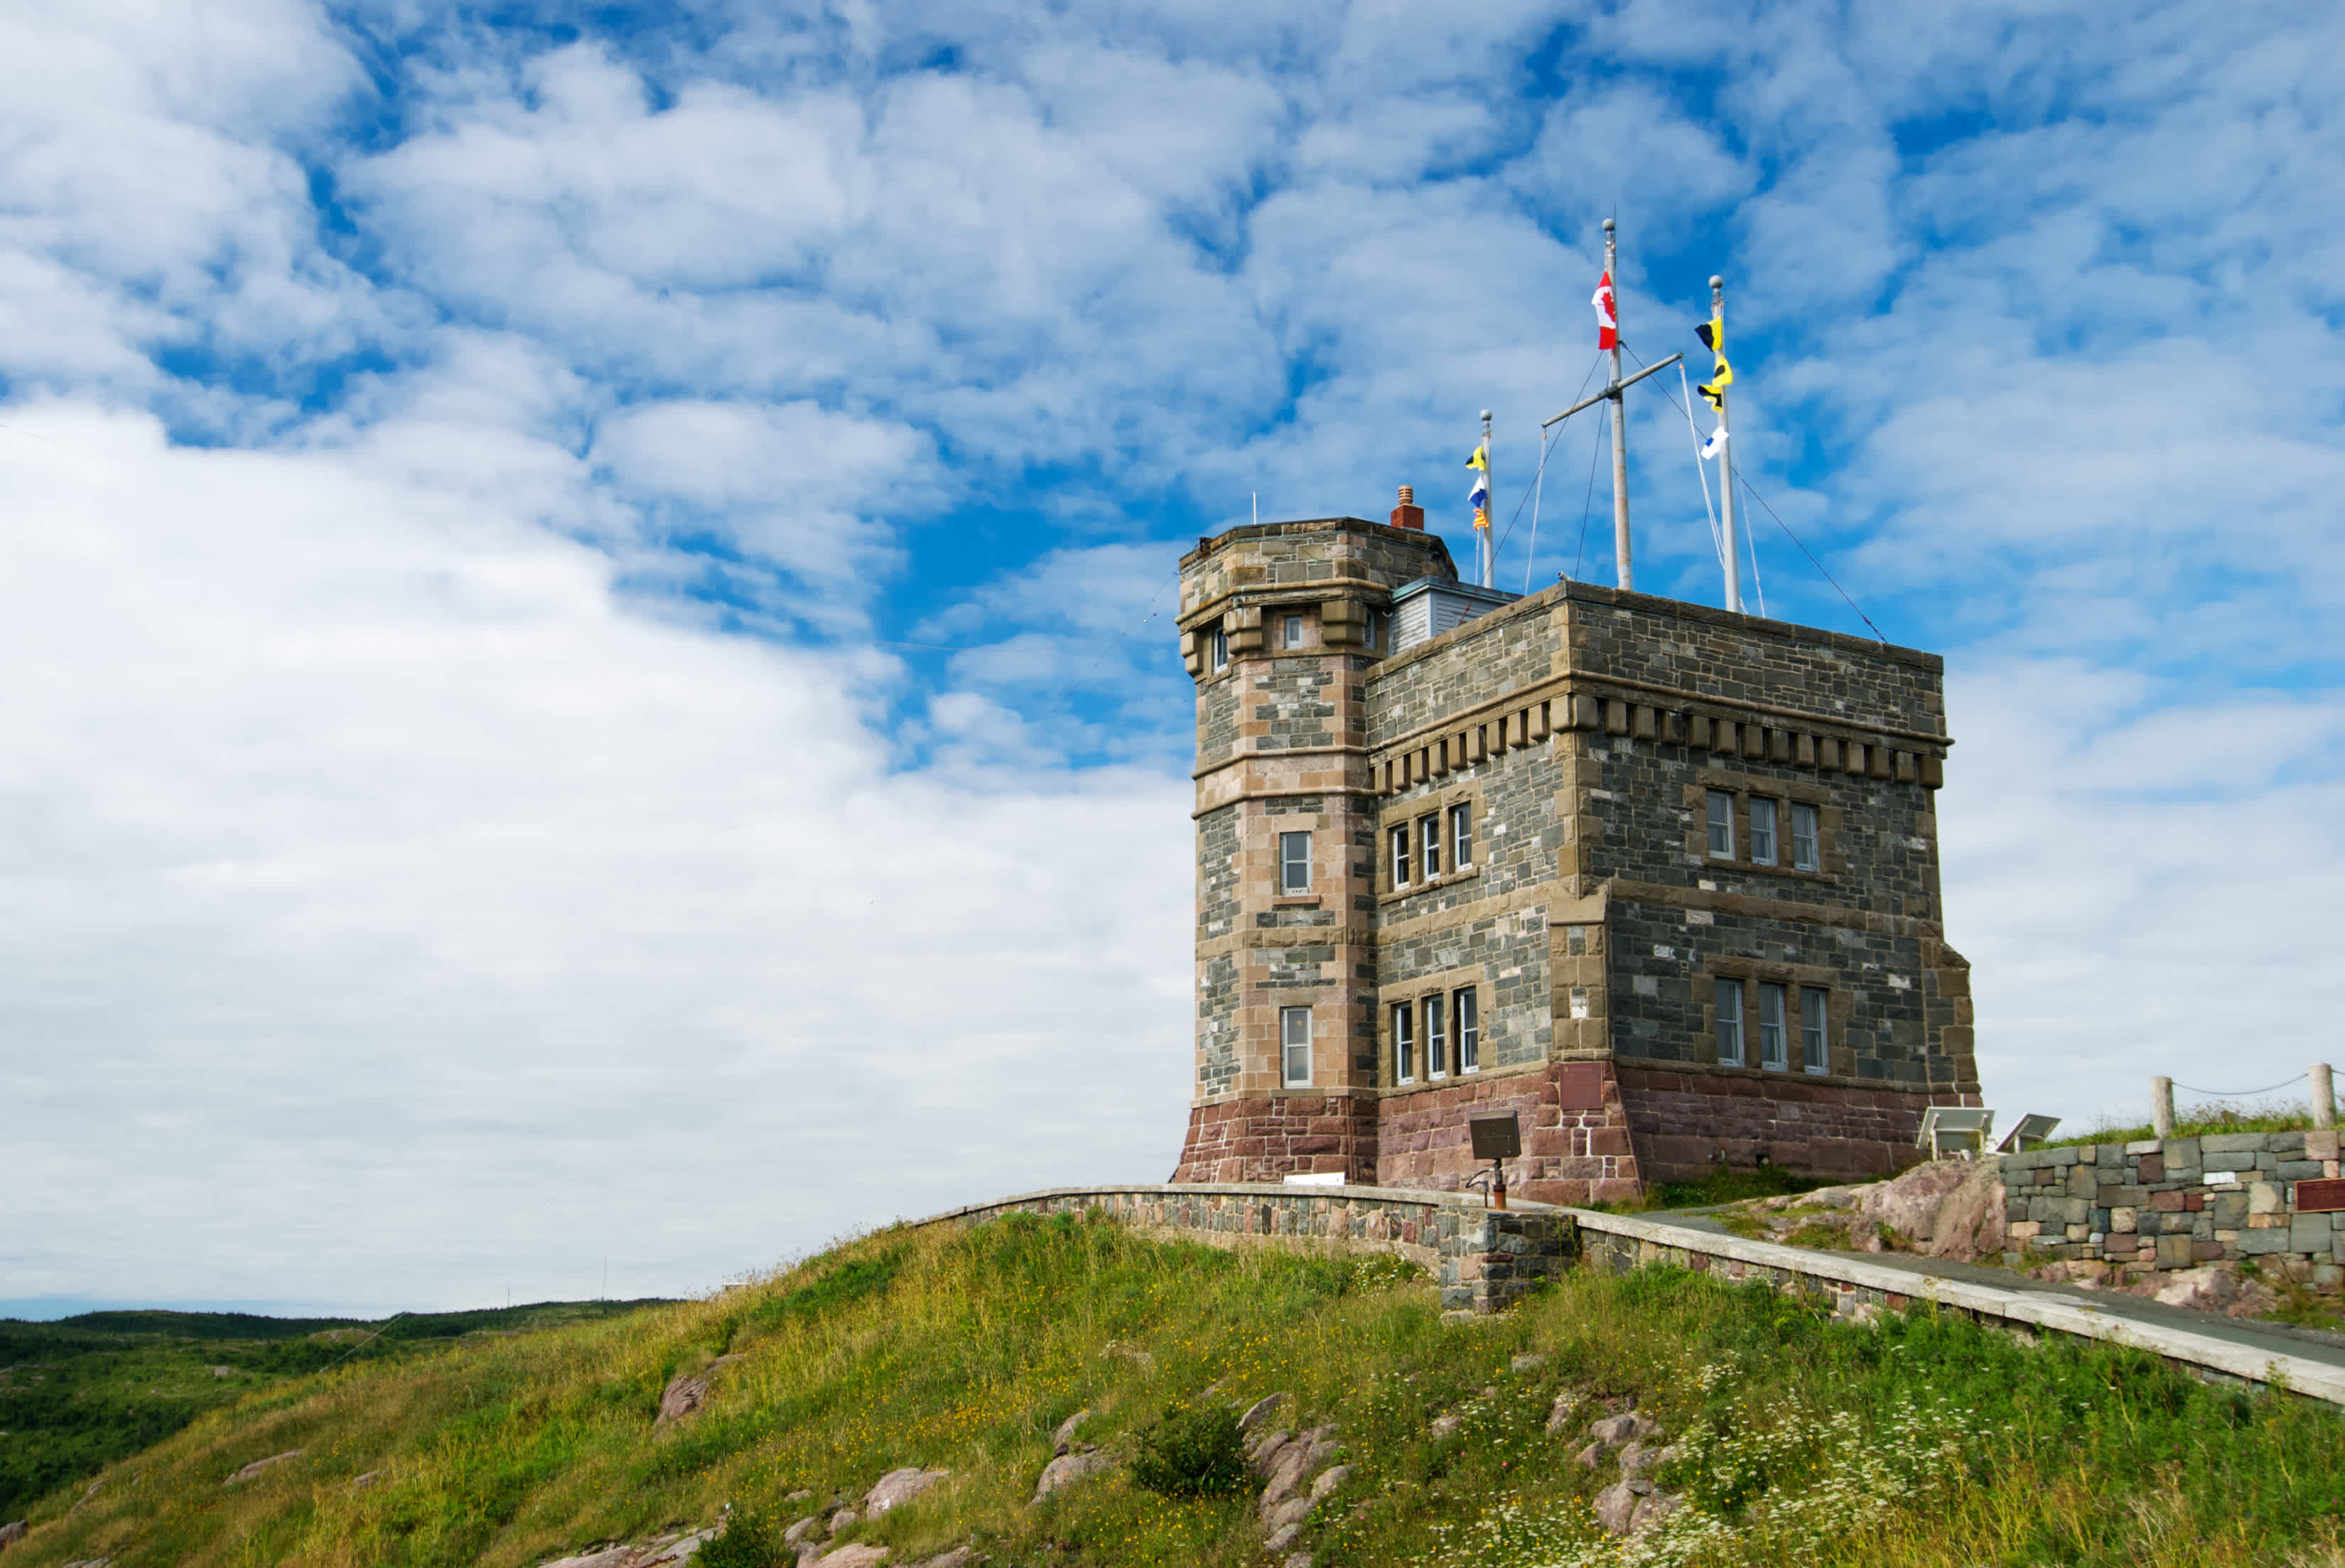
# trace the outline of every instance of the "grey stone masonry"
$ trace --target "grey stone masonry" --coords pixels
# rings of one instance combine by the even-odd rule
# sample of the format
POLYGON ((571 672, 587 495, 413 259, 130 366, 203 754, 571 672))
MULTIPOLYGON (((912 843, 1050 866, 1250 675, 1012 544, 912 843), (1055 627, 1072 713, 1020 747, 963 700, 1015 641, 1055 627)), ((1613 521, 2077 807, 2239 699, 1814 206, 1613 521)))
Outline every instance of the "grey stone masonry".
POLYGON ((1466 1126, 1474 1116, 1516 1114, 1524 1136, 1518 1196, 1558 1204, 1629 1198, 1648 1183, 1762 1162, 1830 1178, 1884 1173, 1915 1158, 1912 1137, 1928 1106, 1977 1104, 1968 964, 1945 940, 1935 804, 1949 745, 1936 655, 1670 600, 1564 582, 1403 647, 1392 634, 1393 593, 1456 581, 1448 552, 1403 506, 1390 527, 1347 517, 1250 525, 1203 541, 1182 561, 1181 638, 1196 692, 1197 997, 1191 1127, 1175 1178, 1185 1182, 1257 1182, 1304 1173, 1454 1190, 1474 1174, 1466 1126))
POLYGON ((2042 1149, 2001 1158, 2011 1263, 2062 1259, 2089 1270, 2097 1266, 2120 1280, 2215 1262, 2253 1259, 2263 1270, 2330 1293, 2345 1286, 2345 1213, 2300 1202, 2299 1183, 2336 1179, 2340 1170, 2340 1135, 2336 1130, 2249 1133, 2042 1149))
POLYGON ((1571 1214, 1548 1205, 1531 1204, 1499 1211, 1487 1209, 1480 1199, 1402 1189, 1223 1184, 1170 1184, 1051 1189, 953 1210, 923 1223, 976 1224, 1014 1211, 1048 1215, 1098 1212, 1144 1234, 1179 1237, 1226 1247, 1266 1243, 1389 1251, 1409 1258, 1436 1273, 1444 1309, 1485 1315, 1501 1310, 1567 1267, 1575 1251, 1571 1214))

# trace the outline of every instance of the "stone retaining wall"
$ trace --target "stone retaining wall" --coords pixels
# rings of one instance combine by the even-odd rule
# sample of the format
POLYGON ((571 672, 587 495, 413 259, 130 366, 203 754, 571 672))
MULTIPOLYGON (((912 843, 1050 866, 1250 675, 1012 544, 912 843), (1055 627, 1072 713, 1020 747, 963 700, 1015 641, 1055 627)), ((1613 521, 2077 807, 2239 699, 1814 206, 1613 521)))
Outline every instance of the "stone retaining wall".
POLYGON ((2240 1134, 2043 1149, 2001 1158, 2012 1262, 2054 1259, 2106 1266, 2117 1281, 2219 1261, 2256 1260, 2259 1266, 2320 1290, 2337 1291, 2345 1281, 2345 1212, 2299 1211, 2297 1184, 2339 1176, 2339 1133, 2332 1131, 2240 1134))
POLYGON ((1670 1265, 1730 1280, 1758 1280, 1827 1310, 1838 1318, 1864 1322, 1882 1310, 1902 1310, 1915 1303, 2031 1335, 2046 1332, 2127 1345, 2158 1355, 2175 1368, 2204 1381, 2288 1388, 2296 1393, 2345 1407, 2345 1367, 2280 1348, 2116 1316, 2094 1301, 2039 1290, 2018 1290, 1908 1272, 1862 1257, 1788 1247, 1643 1219, 1583 1211, 1577 1214, 1575 1239, 1585 1266, 1618 1274, 1650 1265, 1670 1265))
POLYGON ((1436 1274, 1444 1309, 1486 1314, 1499 1311, 1566 1267, 1574 1252, 1572 1214, 1548 1205, 1529 1204, 1502 1211, 1487 1210, 1479 1198, 1368 1188, 1321 1188, 1254 1185, 1163 1184, 1050 1189, 949 1211, 924 1223, 977 1224, 1010 1212, 1080 1214, 1095 1209, 1143 1234, 1196 1240, 1221 1246, 1278 1244, 1391 1251, 1416 1260, 1436 1274))

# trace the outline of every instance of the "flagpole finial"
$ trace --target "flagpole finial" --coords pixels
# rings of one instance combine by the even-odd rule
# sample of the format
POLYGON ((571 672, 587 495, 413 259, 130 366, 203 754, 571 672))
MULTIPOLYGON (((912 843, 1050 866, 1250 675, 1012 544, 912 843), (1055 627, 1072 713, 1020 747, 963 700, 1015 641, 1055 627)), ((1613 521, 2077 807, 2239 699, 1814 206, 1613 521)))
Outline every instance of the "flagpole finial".
POLYGON ((1481 410, 1479 416, 1481 420, 1487 422, 1492 419, 1492 413, 1490 410, 1486 409, 1481 410))
POLYGON ((1722 288, 1722 277, 1719 275, 1712 275, 1709 281, 1711 288, 1715 290, 1722 288))
POLYGON ((1609 234, 1614 231, 1616 227, 1615 219, 1607 217, 1602 222, 1602 229, 1609 234))

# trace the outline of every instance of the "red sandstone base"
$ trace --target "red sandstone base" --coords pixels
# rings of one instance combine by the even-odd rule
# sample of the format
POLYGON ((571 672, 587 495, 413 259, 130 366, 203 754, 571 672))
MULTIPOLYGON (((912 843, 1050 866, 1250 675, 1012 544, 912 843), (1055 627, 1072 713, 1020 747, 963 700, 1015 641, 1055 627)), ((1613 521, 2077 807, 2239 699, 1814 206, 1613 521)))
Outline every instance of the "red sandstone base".
POLYGON ((1933 1103, 1977 1105, 1979 1097, 1812 1083, 1795 1077, 1719 1076, 1622 1065, 1616 1067, 1643 1175, 1651 1181, 1696 1179, 1724 1164, 1747 1169, 1767 1162, 1802 1178, 1860 1179, 1889 1174, 1924 1158, 1914 1145, 1925 1108, 1933 1103))
POLYGON ((1636 1199, 1650 1182, 1696 1179, 1725 1165, 1747 1169, 1767 1162, 1805 1178, 1857 1179, 1890 1173, 1921 1158, 1912 1145, 1924 1109, 1932 1103, 1977 1104, 1979 1098, 1812 1083, 1792 1077, 1717 1076, 1601 1062, 1553 1063, 1538 1073, 1470 1079, 1401 1096, 1294 1095, 1251 1098, 1194 1108, 1174 1183, 1280 1182, 1289 1174, 1336 1174, 1348 1184, 1457 1191, 1482 1168, 1470 1154, 1469 1117, 1513 1111, 1521 1128, 1523 1154, 1507 1167, 1512 1191, 1528 1199, 1569 1205, 1636 1199))
POLYGON ((1287 1174, 1341 1174, 1347 1185, 1376 1185, 1376 1102, 1373 1098, 1313 1095, 1238 1099, 1193 1108, 1183 1158, 1171 1180, 1181 1183, 1281 1182, 1287 1174))

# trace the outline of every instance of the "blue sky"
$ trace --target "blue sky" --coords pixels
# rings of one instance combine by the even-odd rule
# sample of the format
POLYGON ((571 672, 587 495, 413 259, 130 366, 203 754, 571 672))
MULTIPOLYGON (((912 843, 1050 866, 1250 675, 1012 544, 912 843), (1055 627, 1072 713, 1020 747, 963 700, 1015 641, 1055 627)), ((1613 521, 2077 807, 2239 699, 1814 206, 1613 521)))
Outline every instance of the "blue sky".
MULTIPOLYGON (((1692 353, 1712 271, 1726 275, 1738 376, 1735 450, 1751 482, 1891 640, 1945 652, 1955 750, 1942 809, 1952 939, 1974 961, 1990 1103, 2085 1118, 2135 1109, 2153 1071, 2212 1088, 2263 1087, 2329 1054, 2345 986, 2320 943, 2340 870, 2342 267, 2340 23, 2302 6, 2009 5, 1488 5, 1465 17, 1361 5, 1285 17, 1225 5, 496 7, 224 1, 17 8, 0 33, 0 1076, 23 1174, 0 1194, 0 1295, 410 1306, 594 1292, 697 1290, 861 1225, 1049 1181, 1162 1178, 1187 1098, 1188 695, 1168 627, 1179 551, 1244 516, 1382 515, 1407 482, 1466 558, 1464 453, 1493 409, 1503 521, 1591 363, 1601 218, 1620 222, 1623 330, 1639 356, 1692 353)), ((1639 587, 1715 603, 1719 591, 1672 372, 1633 403, 1639 587)), ((1604 493, 1588 419, 1565 430, 1499 566, 1502 585, 1610 576, 1604 493)), ((1751 517, 1770 612, 1847 632, 1863 624, 1761 510, 1751 517)))

